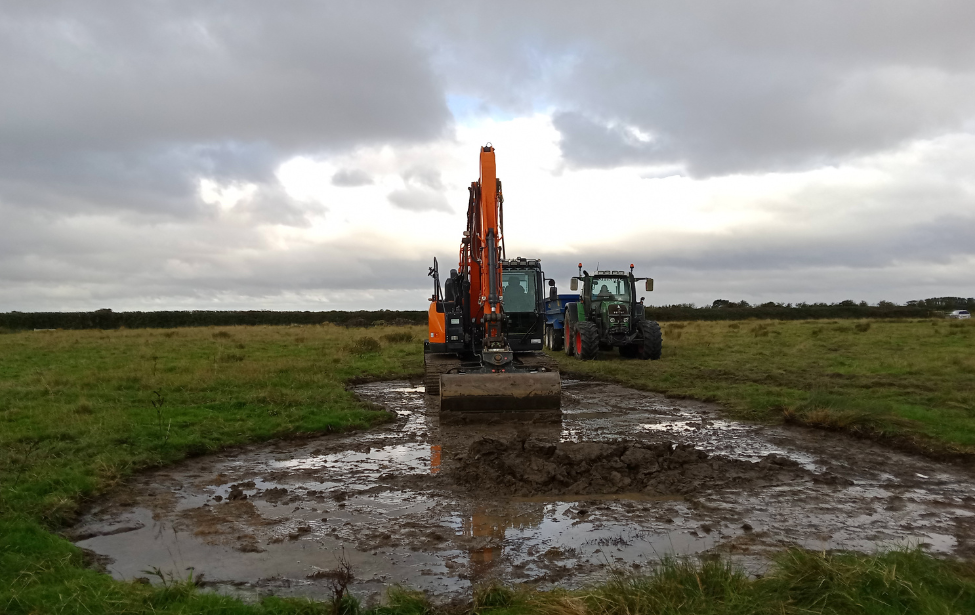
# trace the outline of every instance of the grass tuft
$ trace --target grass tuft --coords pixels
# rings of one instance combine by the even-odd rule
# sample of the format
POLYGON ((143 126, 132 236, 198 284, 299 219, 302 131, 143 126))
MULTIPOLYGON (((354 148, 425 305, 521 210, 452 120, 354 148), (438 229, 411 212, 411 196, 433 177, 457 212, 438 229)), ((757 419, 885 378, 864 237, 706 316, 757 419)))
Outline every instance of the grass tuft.
POLYGON ((432 615, 437 612, 427 596, 422 592, 396 585, 391 587, 387 591, 385 604, 370 611, 373 615, 432 615))
POLYGON ((518 598, 517 594, 511 589, 497 582, 491 582, 491 583, 474 588, 473 597, 473 604, 472 613, 479 614, 500 609, 507 609, 515 605, 518 598))
POLYGON ((359 337, 345 348, 353 355, 364 355, 372 353, 379 353, 382 351, 382 347, 379 341, 372 337, 359 337))
POLYGON ((386 342, 392 344, 410 343, 414 342, 416 338, 413 332, 408 330, 403 331, 398 331, 382 335, 381 339, 386 342))

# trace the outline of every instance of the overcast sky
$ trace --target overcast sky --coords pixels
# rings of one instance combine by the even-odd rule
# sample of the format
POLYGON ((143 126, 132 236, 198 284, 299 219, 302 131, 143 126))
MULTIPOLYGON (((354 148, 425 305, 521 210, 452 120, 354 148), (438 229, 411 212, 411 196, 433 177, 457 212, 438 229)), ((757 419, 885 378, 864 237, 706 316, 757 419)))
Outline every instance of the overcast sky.
POLYGON ((204 309, 424 309, 431 289, 426 273, 435 255, 445 269, 455 266, 470 182, 478 178, 478 146, 492 142, 505 191, 507 255, 541 257, 545 270, 563 286, 581 260, 589 270, 637 264, 637 272, 657 279, 650 304, 726 300, 776 301, 892 300, 975 294, 975 2, 843 1, 525 2, 114 2, 6 0, 0 8, 0 311, 204 309))

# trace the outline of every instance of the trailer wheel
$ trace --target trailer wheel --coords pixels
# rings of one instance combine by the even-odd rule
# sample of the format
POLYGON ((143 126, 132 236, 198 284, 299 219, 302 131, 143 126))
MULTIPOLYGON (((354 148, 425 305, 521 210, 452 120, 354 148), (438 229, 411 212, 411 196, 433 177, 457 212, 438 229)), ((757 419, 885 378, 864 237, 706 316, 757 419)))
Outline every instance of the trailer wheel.
POLYGON ((597 325, 594 323, 586 321, 577 323, 575 330, 575 354, 582 360, 595 360, 599 349, 599 331, 597 325))
POLYGON ((555 351, 563 350, 563 341, 564 329, 560 330, 556 330, 553 326, 551 333, 552 350, 555 351))
POLYGON ((640 359, 645 360, 656 360, 660 359, 662 350, 662 335, 658 323, 654 321, 641 321, 638 325, 642 335, 637 347, 640 359))

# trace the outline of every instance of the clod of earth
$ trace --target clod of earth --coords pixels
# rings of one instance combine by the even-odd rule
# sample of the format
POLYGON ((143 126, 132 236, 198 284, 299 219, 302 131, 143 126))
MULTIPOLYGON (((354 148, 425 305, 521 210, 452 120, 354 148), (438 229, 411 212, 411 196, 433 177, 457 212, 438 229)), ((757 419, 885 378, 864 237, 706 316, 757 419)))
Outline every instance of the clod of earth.
POLYGON ((586 495, 642 492, 647 495, 688 495, 704 489, 713 489, 760 482, 777 483, 811 477, 796 461, 771 453, 757 463, 710 455, 689 445, 666 442, 653 443, 630 441, 598 442, 567 442, 553 443, 529 438, 506 441, 483 437, 472 442, 466 454, 459 456, 452 471, 454 480, 472 490, 503 490, 514 495, 586 495))

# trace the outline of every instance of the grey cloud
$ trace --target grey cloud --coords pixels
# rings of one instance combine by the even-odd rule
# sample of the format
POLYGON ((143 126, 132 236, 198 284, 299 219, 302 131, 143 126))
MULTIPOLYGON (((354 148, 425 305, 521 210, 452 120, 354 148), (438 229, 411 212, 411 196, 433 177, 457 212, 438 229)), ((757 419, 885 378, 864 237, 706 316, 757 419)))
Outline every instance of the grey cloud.
MULTIPOLYGON (((762 276, 789 277, 789 272, 808 271, 818 268, 843 271, 837 277, 838 282, 856 276, 856 271, 895 270, 901 267, 929 267, 956 264, 975 257, 975 215, 944 215, 927 223, 872 231, 861 228, 833 233, 807 233, 801 227, 791 230, 757 228, 718 236, 690 233, 671 233, 652 242, 645 242, 632 237, 620 239, 615 247, 587 249, 584 253, 584 266, 592 271, 598 261, 602 268, 621 268, 632 261, 645 270, 658 268, 706 279, 710 285, 723 280, 738 279, 738 286, 747 287, 749 276, 761 272, 762 276)), ((577 258, 542 254, 543 262, 552 264, 552 276, 574 276, 577 258)), ((775 296, 775 289, 757 285, 749 291, 753 295, 775 296)), ((879 288, 879 284, 866 283, 864 290, 879 288)), ((801 287, 801 278, 790 282, 801 287)))
POLYGON ((277 182, 272 171, 279 152, 260 144, 242 144, 230 142, 221 144, 163 143, 121 150, 94 150, 83 153, 39 150, 13 151, 0 147, 0 201, 65 213, 119 212, 155 218, 192 218, 206 215, 207 208, 198 199, 199 178, 204 177, 223 183, 238 181, 268 184, 277 182))
POLYGON ((742 2, 624 3, 604 12, 582 3, 518 4, 519 20, 492 21, 485 6, 474 16, 444 17, 446 32, 465 32, 464 25, 476 22, 490 30, 490 48, 456 40, 440 60, 454 91, 518 113, 543 105, 562 110, 563 153, 569 165, 607 167, 624 160, 681 164, 695 176, 808 169, 891 148, 907 141, 964 129, 975 117, 975 40, 968 25, 975 22, 975 4, 961 0, 899 3, 896 11, 880 0, 855 3, 832 1, 782 4, 760 0, 742 2), (656 137, 654 152, 624 147, 612 131, 600 130, 592 123, 632 125, 656 137))
MULTIPOLYGON (((426 260, 414 262, 365 239, 278 251, 255 227, 264 224, 307 225, 323 208, 287 197, 273 174, 279 163, 296 154, 325 157, 361 147, 426 142, 448 136, 452 121, 444 102, 446 91, 480 101, 470 112, 507 116, 552 108, 567 164, 581 168, 632 164, 680 166, 697 176, 814 168, 975 125, 975 5, 968 0, 919 2, 813 0, 790 3, 748 0, 743 2, 617 3, 611 12, 586 2, 439 4, 295 2, 284 9, 260 1, 224 3, 5 2, 0 12, 0 309, 54 308, 195 305, 229 306, 305 292, 341 299, 344 292, 398 291, 398 306, 424 307, 426 260), (257 195, 226 212, 199 200, 199 178, 258 185, 257 195), (634 137, 629 126, 654 136, 648 144, 634 137)), ((720 237, 697 235, 620 241, 617 249, 587 251, 588 260, 644 263, 659 279, 660 297, 691 298, 839 299, 860 296, 898 300, 928 295, 964 293, 972 272, 958 263, 972 257, 970 169, 949 151, 943 164, 927 164, 925 174, 940 174, 935 184, 895 185, 865 193, 830 194, 820 208, 798 208, 795 228, 779 233, 761 224, 720 237), (884 227, 901 208, 933 201, 954 203, 958 216, 884 227), (805 220, 869 202, 876 208, 838 228, 801 228, 805 220), (909 279, 924 271, 924 285, 909 279)), ((406 187, 387 196, 393 205, 410 211, 451 211, 438 170, 421 163, 402 175, 406 187)), ((335 185, 363 185, 371 179, 358 169, 342 169, 331 179, 335 185)), ((546 256, 553 275, 568 275, 579 257, 546 256)), ((358 307, 394 307, 361 293, 358 307)), ((773 203, 770 208, 788 211, 792 203, 773 203)))
POLYGON ((448 213, 452 213, 453 209, 449 205, 446 198, 443 193, 425 189, 413 188, 408 188, 391 192, 387 198, 394 206, 403 209, 416 212, 431 211, 440 211, 448 213))
POLYGON ((441 174, 438 170, 426 167, 415 167, 408 170, 403 176, 405 182, 437 191, 443 190, 444 186, 441 178, 441 174))
POLYGON ((375 180, 366 172, 359 169, 340 169, 332 176, 332 184, 341 187, 356 187, 373 184, 375 180))
POLYGON ((185 304, 225 306, 222 297, 233 296, 251 306, 264 297, 276 301, 289 294, 312 294, 333 300, 332 309, 336 306, 355 307, 342 297, 351 293, 402 291, 406 301, 412 288, 425 287, 416 293, 418 305, 429 292, 426 286, 426 261, 407 259, 379 237, 360 236, 323 245, 295 245, 286 250, 277 250, 261 232, 249 224, 228 224, 216 221, 171 224, 157 228, 94 217, 53 218, 46 212, 30 212, 0 205, 0 215, 13 225, 0 225, 0 310, 77 309, 103 302, 109 307, 159 306, 159 310, 185 304))
POLYGON ((560 146, 563 156, 575 166, 597 168, 609 168, 629 164, 660 162, 661 155, 657 144, 653 141, 644 142, 636 138, 622 126, 599 122, 576 112, 558 112, 553 115, 553 125, 561 134, 560 146))
POLYGON ((652 242, 624 239, 612 248, 592 248, 575 255, 539 253, 547 275, 559 281, 560 288, 567 292, 567 279, 577 273, 575 265, 581 261, 591 272, 599 262, 601 268, 622 269, 635 262, 637 274, 656 278, 655 291, 647 296, 648 305, 696 301, 700 306, 717 298, 789 302, 837 301, 849 298, 874 302, 882 299, 898 301, 935 296, 972 295, 970 264, 975 258, 975 247, 970 238, 975 235, 975 215, 944 216, 923 225, 894 228, 875 233, 860 231, 843 235, 804 234, 800 231, 773 233, 756 229, 727 236, 683 234, 652 242))
POLYGON ((449 116, 433 75, 426 67, 423 52, 410 37, 412 12, 392 2, 368 11, 353 3, 296 3, 283 11, 260 2, 218 3, 171 2, 151 5, 82 2, 8 7, 1 13, 0 78, 5 84, 5 95, 0 101, 0 138, 7 143, 45 143, 61 147, 110 148, 149 141, 266 142, 287 149, 329 149, 392 139, 425 139, 440 135, 449 116))
POLYGON ((0 10, 0 80, 5 86, 0 102, 0 201, 73 213, 115 210, 154 217, 190 218, 208 215, 195 193, 201 176, 224 182, 274 184, 274 168, 288 157, 301 153, 322 154, 377 143, 409 143, 441 137, 451 121, 439 84, 412 32, 416 14, 395 3, 366 8, 354 3, 298 2, 283 10, 260 2, 210 3, 117 4, 91 1, 50 3, 5 3, 0 10))
POLYGON ((252 198, 244 200, 233 207, 232 214, 244 216, 248 222, 256 224, 273 224, 296 227, 306 227, 311 225, 310 217, 314 215, 321 215, 327 213, 327 208, 315 201, 301 202, 291 198, 279 184, 264 184, 258 186, 256 192, 252 198))

